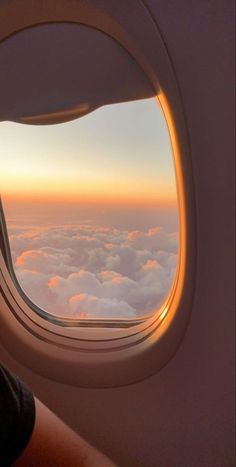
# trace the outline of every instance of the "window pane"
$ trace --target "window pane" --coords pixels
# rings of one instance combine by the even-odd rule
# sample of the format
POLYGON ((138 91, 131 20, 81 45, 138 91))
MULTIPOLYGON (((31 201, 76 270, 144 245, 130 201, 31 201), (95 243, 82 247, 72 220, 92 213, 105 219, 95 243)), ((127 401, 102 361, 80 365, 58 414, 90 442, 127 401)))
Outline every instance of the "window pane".
POLYGON ((22 289, 32 301, 44 310, 59 317, 90 318, 135 318, 153 313, 163 303, 171 288, 176 268, 178 249, 178 217, 175 179, 170 140, 164 119, 155 98, 106 106, 75 121, 52 126, 34 126, 5 122, 0 124, 0 184, 15 274, 22 289))

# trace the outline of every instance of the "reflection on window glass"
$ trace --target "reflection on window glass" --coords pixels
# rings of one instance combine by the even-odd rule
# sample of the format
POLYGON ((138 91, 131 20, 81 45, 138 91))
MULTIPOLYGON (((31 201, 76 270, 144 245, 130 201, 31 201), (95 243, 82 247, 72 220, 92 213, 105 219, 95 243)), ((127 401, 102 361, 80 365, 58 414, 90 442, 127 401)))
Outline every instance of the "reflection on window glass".
POLYGON ((155 99, 138 101, 106 106, 76 121, 50 126, 34 126, 5 122, 0 125, 0 184, 15 274, 22 289, 34 303, 44 310, 59 317, 90 318, 135 318, 152 313, 163 303, 171 288, 176 268, 178 249, 178 217, 174 171, 170 142, 164 119, 155 99))

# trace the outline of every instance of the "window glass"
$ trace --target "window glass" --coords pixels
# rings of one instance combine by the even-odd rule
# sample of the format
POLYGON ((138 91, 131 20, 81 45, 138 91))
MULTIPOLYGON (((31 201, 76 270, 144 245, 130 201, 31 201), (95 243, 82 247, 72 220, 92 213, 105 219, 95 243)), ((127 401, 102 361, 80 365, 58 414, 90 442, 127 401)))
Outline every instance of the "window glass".
POLYGON ((57 317, 127 319, 149 315, 158 309, 169 293, 176 270, 178 251, 178 214, 174 168, 170 140, 164 119, 156 99, 147 99, 103 107, 77 120, 57 125, 35 126, 6 122, 0 124, 0 185, 14 269, 19 285, 28 297, 40 308, 57 317))

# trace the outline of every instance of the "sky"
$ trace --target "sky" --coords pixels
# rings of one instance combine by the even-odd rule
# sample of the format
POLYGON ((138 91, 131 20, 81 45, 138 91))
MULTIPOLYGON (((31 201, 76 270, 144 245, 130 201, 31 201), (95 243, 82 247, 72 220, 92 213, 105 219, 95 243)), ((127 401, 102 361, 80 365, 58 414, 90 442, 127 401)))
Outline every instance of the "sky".
POLYGON ((165 122, 155 98, 138 101, 105 106, 80 119, 62 124, 47 126, 34 126, 9 122, 0 123, 0 147, 1 167, 0 184, 2 193, 12 197, 37 198, 51 200, 59 200, 91 202, 134 203, 142 204, 173 203, 175 199, 175 183, 170 144, 165 122))
POLYGON ((76 318, 132 318, 150 313, 157 309, 167 296, 173 282, 178 256, 178 217, 175 180, 170 142, 164 119, 155 98, 140 101, 106 106, 80 119, 63 124, 47 126, 35 126, 6 122, 0 124, 0 184, 14 267, 19 284, 32 301, 45 310, 57 316, 68 316, 76 318))

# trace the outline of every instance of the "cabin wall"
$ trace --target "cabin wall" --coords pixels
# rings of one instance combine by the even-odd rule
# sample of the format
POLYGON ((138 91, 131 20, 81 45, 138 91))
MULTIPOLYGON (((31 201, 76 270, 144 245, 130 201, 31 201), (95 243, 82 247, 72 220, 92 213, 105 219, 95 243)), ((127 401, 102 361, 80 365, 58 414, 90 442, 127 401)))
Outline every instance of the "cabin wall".
POLYGON ((233 183, 234 172, 233 141, 233 47, 233 2, 228 0, 226 4, 220 0, 203 1, 185 0, 181 2, 161 0, 145 0, 152 10, 161 30, 177 76, 186 116, 191 148, 196 197, 197 217, 197 275, 191 320, 182 344, 174 357, 160 372, 144 381, 127 387, 108 389, 90 389, 78 388, 53 382, 36 375, 16 362, 2 349, 0 353, 2 361, 23 378, 43 402, 82 435, 124 467, 212 467, 233 466, 233 337, 234 309, 233 304, 234 274, 233 233, 234 221, 233 206, 234 202, 233 183))

